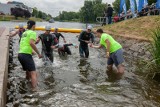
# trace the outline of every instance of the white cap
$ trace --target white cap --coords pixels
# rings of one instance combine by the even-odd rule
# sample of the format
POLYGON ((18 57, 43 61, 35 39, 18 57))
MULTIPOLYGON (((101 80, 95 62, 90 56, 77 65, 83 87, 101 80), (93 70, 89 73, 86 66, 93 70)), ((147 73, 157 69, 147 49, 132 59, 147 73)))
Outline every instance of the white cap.
POLYGON ((89 26, 88 24, 87 29, 92 30, 92 26, 90 24, 89 26))
POLYGON ((24 27, 22 23, 19 23, 19 28, 23 28, 24 27))
POLYGON ((51 30, 51 26, 47 26, 49 25, 45 26, 45 30, 51 30))
POLYGON ((63 48, 63 44, 59 44, 58 47, 59 48, 63 48))
POLYGON ((58 30, 58 28, 56 27, 53 29, 58 30))

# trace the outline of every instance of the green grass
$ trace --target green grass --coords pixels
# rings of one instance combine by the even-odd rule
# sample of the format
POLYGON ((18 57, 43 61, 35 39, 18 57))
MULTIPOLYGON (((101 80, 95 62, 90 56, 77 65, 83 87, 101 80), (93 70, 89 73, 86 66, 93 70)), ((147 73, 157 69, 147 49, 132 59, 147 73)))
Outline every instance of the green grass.
POLYGON ((148 48, 152 56, 152 60, 148 61, 143 61, 139 62, 139 65, 141 69, 140 70, 140 71, 145 73, 146 75, 146 77, 153 78, 154 78, 154 76, 158 73, 160 73, 159 68, 160 70, 160 26, 156 27, 152 32, 152 37, 151 35, 152 39, 150 44, 150 48, 149 46, 148 48))
POLYGON ((25 21, 29 20, 38 21, 40 22, 45 21, 43 19, 32 17, 28 19, 27 19, 20 17, 19 16, 16 20, 14 16, 6 15, 0 15, 0 21, 25 21))
POLYGON ((125 36, 133 38, 145 39, 148 40, 152 39, 151 32, 152 31, 155 29, 156 29, 157 24, 160 24, 160 16, 145 16, 147 17, 143 17, 131 19, 123 21, 102 27, 104 30, 106 32, 113 35, 124 36, 125 38, 125 36))

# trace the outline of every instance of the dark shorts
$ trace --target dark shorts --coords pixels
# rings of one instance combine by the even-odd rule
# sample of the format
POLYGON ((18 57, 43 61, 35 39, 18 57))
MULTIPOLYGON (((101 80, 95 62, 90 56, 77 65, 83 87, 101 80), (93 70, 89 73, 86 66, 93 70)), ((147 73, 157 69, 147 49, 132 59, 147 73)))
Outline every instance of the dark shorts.
POLYGON ((20 62, 22 66, 24 71, 35 71, 36 70, 34 61, 32 57, 32 55, 28 54, 19 53, 18 55, 18 59, 20 62))
POLYGON ((120 49, 115 52, 110 54, 110 58, 109 56, 107 64, 109 65, 113 65, 114 63, 116 67, 124 62, 123 51, 124 50, 120 49))
POLYGON ((43 50, 42 50, 41 54, 43 55, 43 59, 42 57, 43 61, 49 61, 49 60, 53 63, 54 60, 53 51, 48 52, 43 50))

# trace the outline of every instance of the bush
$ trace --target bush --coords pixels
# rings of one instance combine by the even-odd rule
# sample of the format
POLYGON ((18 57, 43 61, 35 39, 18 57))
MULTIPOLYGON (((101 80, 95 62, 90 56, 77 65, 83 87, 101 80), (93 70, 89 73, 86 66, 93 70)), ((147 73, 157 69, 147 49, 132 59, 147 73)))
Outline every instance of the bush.
POLYGON ((147 47, 149 50, 152 56, 152 60, 146 61, 143 60, 139 61, 137 65, 138 65, 138 69, 141 73, 143 72, 146 76, 148 78, 155 79, 158 81, 160 81, 160 26, 159 26, 157 27, 156 28, 156 29, 152 31, 152 40, 150 44, 150 47, 147 47), (157 78, 158 75, 158 79, 155 78, 157 78))

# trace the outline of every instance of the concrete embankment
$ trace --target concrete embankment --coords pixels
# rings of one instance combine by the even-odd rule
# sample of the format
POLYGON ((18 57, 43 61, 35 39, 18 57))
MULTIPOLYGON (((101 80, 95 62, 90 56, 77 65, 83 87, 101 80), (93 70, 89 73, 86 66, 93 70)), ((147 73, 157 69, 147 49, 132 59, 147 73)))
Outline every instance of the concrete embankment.
POLYGON ((9 53, 9 37, 7 35, 9 32, 9 30, 5 28, 1 28, 0 26, 0 107, 5 107, 6 101, 6 95, 7 85, 8 73, 9 53))
POLYGON ((125 56, 129 57, 129 58, 137 60, 137 59, 140 60, 151 60, 152 58, 152 56, 150 52, 149 53, 150 42, 152 42, 146 39, 140 39, 125 37, 119 36, 115 36, 116 40, 121 43, 124 49, 125 56))

